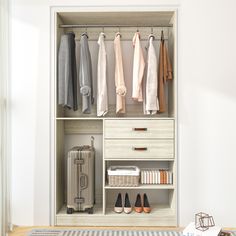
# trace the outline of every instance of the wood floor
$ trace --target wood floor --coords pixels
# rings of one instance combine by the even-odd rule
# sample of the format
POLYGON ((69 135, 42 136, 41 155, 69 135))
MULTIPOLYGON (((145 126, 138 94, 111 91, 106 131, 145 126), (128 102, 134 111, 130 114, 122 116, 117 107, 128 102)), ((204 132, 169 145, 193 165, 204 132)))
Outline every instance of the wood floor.
POLYGON ((28 232, 35 228, 41 228, 46 229, 44 228, 51 229, 73 229, 71 228, 78 229, 92 229, 90 228, 97 229, 126 229, 143 230, 147 229, 152 230, 177 230, 181 231, 183 229, 181 228, 172 227, 165 228, 167 227, 44 227, 46 226, 40 227, 42 226, 38 227, 34 226, 35 227, 14 227, 14 228, 13 232, 9 233, 9 236, 26 236, 28 232))

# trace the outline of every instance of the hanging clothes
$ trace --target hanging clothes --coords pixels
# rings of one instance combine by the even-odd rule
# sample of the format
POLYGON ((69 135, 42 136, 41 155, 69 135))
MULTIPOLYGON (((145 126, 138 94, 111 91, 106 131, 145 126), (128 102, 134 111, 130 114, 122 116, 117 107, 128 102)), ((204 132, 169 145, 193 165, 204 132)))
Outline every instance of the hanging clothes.
POLYGON ((115 37, 114 42, 115 60, 115 77, 116 95, 116 113, 125 113, 125 97, 127 90, 125 85, 123 67, 122 57, 121 44, 120 38, 121 36, 119 32, 118 32, 115 37))
POLYGON ((144 73, 145 63, 143 54, 141 46, 140 37, 140 33, 138 32, 136 32, 133 38, 134 55, 133 64, 133 78, 132 93, 132 97, 133 99, 138 101, 141 102, 143 101, 142 88, 142 81, 144 73))
POLYGON ((162 38, 160 45, 159 62, 158 81, 158 90, 159 108, 159 112, 165 112, 166 110, 165 87, 166 81, 172 79, 172 68, 168 54, 168 52, 165 44, 165 40, 163 39, 162 38))
POLYGON ((77 76, 76 69, 75 46, 75 37, 74 33, 70 32, 61 36, 61 38, 58 55, 58 104, 68 108, 75 110, 74 111, 78 109, 77 96, 77 76))
POLYGON ((104 33, 100 33, 98 41, 99 48, 98 57, 97 76, 97 116, 104 116, 108 111, 108 99, 107 90, 106 71, 106 53, 104 39, 105 35, 104 33))
POLYGON ((159 109, 159 103, 157 95, 158 88, 157 73, 157 59, 155 49, 153 43, 154 38, 153 35, 150 35, 148 44, 147 48, 148 52, 147 61, 147 71, 146 84, 145 99, 144 101, 145 105, 145 109, 144 114, 156 114, 159 109))
POLYGON ((92 74, 92 70, 91 57, 88 44, 88 37, 86 33, 85 33, 81 35, 80 46, 80 67, 79 76, 80 88, 80 92, 82 96, 82 112, 86 114, 92 113, 91 112, 91 104, 93 104, 94 100, 93 95, 93 91, 92 74))

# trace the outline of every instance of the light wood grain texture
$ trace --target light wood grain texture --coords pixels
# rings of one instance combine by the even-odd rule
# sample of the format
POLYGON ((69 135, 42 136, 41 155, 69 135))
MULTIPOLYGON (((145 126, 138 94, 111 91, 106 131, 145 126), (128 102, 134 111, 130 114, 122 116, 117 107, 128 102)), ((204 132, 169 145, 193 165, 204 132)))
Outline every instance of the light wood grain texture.
POLYGON ((142 120, 138 120, 132 119, 134 120, 111 120, 107 119, 106 121, 105 119, 105 138, 121 138, 125 139, 130 138, 134 139, 157 138, 163 138, 161 139, 168 138, 174 138, 174 120, 154 120, 156 119, 148 120, 144 119, 142 120))
POLYGON ((122 25, 132 25, 143 26, 150 25, 148 26, 162 25, 164 26, 169 25, 174 11, 159 11, 155 12, 139 11, 125 11, 101 12, 97 12, 91 11, 93 12, 62 12, 59 14, 64 24, 85 24, 90 25, 88 24, 105 25, 109 24, 122 25))
POLYGON ((109 159, 116 158, 124 159, 129 158, 134 158, 137 162, 139 158, 147 158, 151 159, 166 158, 174 158, 174 140, 162 139, 164 140, 158 139, 160 140, 144 140, 146 139, 140 140, 141 139, 133 140, 134 139, 129 140, 123 139, 119 140, 107 139, 103 142, 105 142, 105 147, 104 151, 105 155, 105 158, 111 158, 109 159), (146 148, 146 150, 136 150, 140 148, 146 148))
POLYGON ((148 189, 146 190, 153 189, 174 189, 174 186, 171 184, 140 184, 139 186, 135 187, 112 187, 108 185, 105 186, 105 189, 135 189, 133 190, 138 189, 136 190, 144 189, 148 189))
MULTIPOLYGON (((161 186, 140 186, 139 191, 147 191, 149 194, 159 192, 166 192, 165 199, 160 200, 161 204, 167 204, 167 206, 162 206, 155 200, 156 206, 151 214, 145 214, 117 215, 108 207, 110 194, 126 190, 112 189, 106 187, 105 176, 107 167, 112 160, 119 160, 124 162, 128 160, 141 165, 141 167, 145 167, 147 161, 158 163, 164 162, 168 163, 176 176, 176 133, 175 119, 176 113, 176 86, 171 85, 166 89, 167 103, 168 110, 164 113, 151 116, 147 116, 143 114, 143 107, 141 103, 135 103, 131 97, 132 80, 126 79, 127 92, 126 101, 126 114, 120 115, 115 113, 115 88, 113 79, 108 79, 109 99, 109 111, 106 117, 97 117, 96 112, 96 104, 93 105, 91 114, 82 114, 80 109, 76 112, 57 106, 56 99, 56 64, 56 54, 60 39, 60 35, 64 32, 55 23, 51 29, 54 29, 53 34, 57 35, 56 42, 55 56, 52 63, 54 69, 52 75, 55 83, 52 87, 54 91, 53 107, 56 111, 53 117, 56 123, 60 124, 57 128, 57 134, 51 141, 56 143, 55 158, 55 164, 51 168, 56 170, 54 176, 56 185, 54 193, 56 196, 52 201, 56 206, 56 210, 52 212, 52 222, 56 225, 63 225, 110 226, 120 226, 141 225, 145 226, 164 225, 169 226, 177 225, 177 220, 176 201, 177 195, 176 182, 170 186, 165 185, 161 186), (103 188, 102 186, 103 197, 100 193, 100 206, 95 206, 96 210, 92 216, 85 213, 78 213, 71 215, 66 215, 64 203, 65 199, 64 193, 65 187, 63 180, 64 172, 63 168, 62 155, 65 155, 65 149, 66 139, 56 136, 79 136, 81 133, 83 136, 103 133, 103 142, 101 146, 103 158, 103 168, 97 172, 99 176, 103 175, 103 188), (136 131, 132 132, 132 128, 142 127, 146 124, 147 132, 136 131), (132 150, 135 146, 140 147, 146 146, 147 150, 145 152, 132 150), (105 125, 106 121, 111 123, 105 125)), ((176 11, 156 8, 156 13, 153 7, 146 12, 135 12, 135 10, 128 12, 114 12, 113 10, 109 12, 86 11, 81 8, 73 8, 69 10, 62 8, 59 15, 55 9, 54 12, 57 16, 57 23, 101 24, 106 23, 109 18, 109 24, 129 24, 137 22, 142 22, 143 26, 150 24, 169 24, 176 11)), ((126 53, 126 57, 124 57, 124 70, 126 78, 132 78, 132 72, 130 62, 132 62, 133 50, 130 39, 133 33, 134 28, 130 29, 121 28, 122 45, 126 53)), ((109 68, 108 73, 108 78, 114 78, 114 71, 113 42, 109 41, 113 36, 116 29, 112 29, 106 28, 107 38, 106 46, 109 48, 108 52, 113 52, 108 57, 109 68)), ((92 55, 92 62, 95 69, 97 62, 97 42, 89 42, 92 55)), ((95 40, 100 31, 91 28, 87 30, 92 41, 95 40)), ((142 35, 142 40, 146 38, 149 34, 150 27, 140 27, 140 31, 142 35)), ((163 28, 165 36, 165 38, 171 37, 170 43, 175 43, 175 39, 171 34, 169 28, 163 28)), ((161 28, 154 28, 153 31, 156 37, 159 38, 161 28)), ((166 41, 173 57, 173 52, 176 48, 169 45, 169 40, 166 41)), ((77 39, 84 29, 75 30, 77 39)), ((156 40, 155 45, 158 53, 158 46, 160 41, 156 40)), ((177 31, 171 31, 176 37, 177 31)), ((96 79, 96 69, 93 74, 96 79)), ((173 81, 176 85, 176 76, 173 81)), ((175 25, 175 20, 170 23, 175 25)), ((129 190, 135 192, 134 188, 129 190)), ((145 42, 142 41, 143 48, 145 42)))
POLYGON ((128 214, 118 214, 113 211, 113 208, 108 206, 106 209, 106 215, 103 214, 101 206, 95 207, 94 214, 90 215, 87 213, 81 212, 83 213, 77 213, 70 215, 66 214, 66 208, 64 207, 60 210, 56 216, 56 224, 60 226, 73 226, 77 225, 80 226, 87 226, 91 225, 98 226, 127 226, 134 225, 139 226, 137 225, 148 226, 173 226, 177 224, 175 215, 175 211, 167 205, 153 205, 152 209, 153 209, 151 213, 147 214, 140 214, 133 211, 132 213, 128 214))
POLYGON ((103 133, 103 129, 102 120, 78 120, 80 121, 74 120, 66 120, 65 123, 65 134, 101 134, 103 133))

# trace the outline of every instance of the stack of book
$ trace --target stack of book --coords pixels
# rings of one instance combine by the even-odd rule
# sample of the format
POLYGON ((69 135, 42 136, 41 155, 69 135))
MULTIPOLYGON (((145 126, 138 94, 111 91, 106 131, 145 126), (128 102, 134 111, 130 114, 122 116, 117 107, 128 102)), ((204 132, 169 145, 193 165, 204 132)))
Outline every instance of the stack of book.
POLYGON ((141 184, 173 184, 173 175, 172 171, 169 171, 169 169, 142 169, 141 172, 141 184))

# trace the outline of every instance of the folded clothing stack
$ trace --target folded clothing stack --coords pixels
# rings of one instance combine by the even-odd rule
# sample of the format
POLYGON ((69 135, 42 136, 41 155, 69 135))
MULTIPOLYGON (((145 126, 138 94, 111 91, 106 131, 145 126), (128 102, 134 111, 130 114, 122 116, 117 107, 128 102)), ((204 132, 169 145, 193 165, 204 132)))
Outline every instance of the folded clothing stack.
POLYGON ((167 169, 141 169, 141 184, 173 184, 173 173, 167 169))

